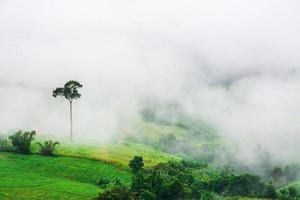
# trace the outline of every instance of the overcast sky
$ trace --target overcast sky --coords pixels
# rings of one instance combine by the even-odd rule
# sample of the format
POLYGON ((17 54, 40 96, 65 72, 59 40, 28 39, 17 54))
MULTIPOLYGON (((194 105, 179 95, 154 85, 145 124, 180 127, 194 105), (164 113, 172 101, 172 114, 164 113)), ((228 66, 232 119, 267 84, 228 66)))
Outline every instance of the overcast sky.
POLYGON ((82 90, 83 98, 76 103, 75 113, 76 127, 79 135, 91 133, 102 141, 105 136, 114 135, 121 118, 133 115, 136 111, 136 103, 141 98, 150 96, 162 100, 175 100, 181 103, 187 111, 197 115, 217 127, 219 133, 231 137, 243 146, 254 146, 261 144, 278 154, 278 147, 287 149, 280 153, 296 155, 299 151, 300 131, 299 115, 300 111, 300 24, 300 1, 284 0, 211 0, 207 1, 185 0, 127 0, 80 1, 72 0, 30 0, 26 1, 8 0, 0 0, 0 132, 6 132, 20 128, 36 129, 48 133, 64 133, 68 131, 66 114, 68 108, 64 99, 58 100, 51 97, 52 89, 70 79, 79 80, 85 86, 82 90), (222 83, 230 81, 230 87, 225 87, 222 83))

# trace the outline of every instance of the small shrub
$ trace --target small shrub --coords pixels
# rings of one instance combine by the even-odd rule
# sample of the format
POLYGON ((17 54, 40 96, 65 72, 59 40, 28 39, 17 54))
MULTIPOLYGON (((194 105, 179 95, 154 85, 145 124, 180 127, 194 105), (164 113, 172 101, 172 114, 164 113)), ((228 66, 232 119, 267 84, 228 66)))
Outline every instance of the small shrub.
POLYGON ((115 185, 120 185, 118 186, 122 185, 121 180, 117 178, 116 178, 114 179, 113 179, 112 183, 115 185))
POLYGON ((143 191, 140 195, 140 198, 138 199, 145 200, 156 200, 157 199, 155 194, 148 190, 143 191))
POLYGON ((45 156, 53 156, 53 153, 55 146, 61 144, 58 142, 54 142, 51 140, 47 141, 45 141, 44 144, 38 143, 40 142, 36 143, 41 147, 40 153, 45 156))
POLYGON ((93 200, 128 200, 129 198, 130 193, 128 189, 126 187, 120 186, 118 186, 111 189, 106 190, 102 193, 100 193, 98 197, 93 200))
POLYGON ((144 166, 143 159, 141 156, 135 156, 129 163, 129 167, 135 172, 139 171, 144 166))
POLYGON ((96 180, 96 184, 100 186, 105 188, 106 187, 109 185, 112 186, 121 186, 122 184, 121 180, 117 178, 116 178, 112 180, 111 180, 107 178, 100 178, 97 182, 96 180))
POLYGON ((30 147, 31 143, 34 139, 35 134, 36 136, 36 131, 26 132, 19 131, 14 134, 15 135, 9 136, 9 138, 11 141, 13 146, 16 147, 16 152, 19 153, 26 154, 30 154, 30 147))
POLYGON ((8 138, 4 137, 3 137, 1 138, 0 139, 0 151, 14 151, 15 149, 14 145, 13 147, 11 143, 11 142, 8 138))
POLYGON ((106 178, 101 178, 95 183, 98 185, 104 187, 108 185, 109 183, 110 185, 110 180, 106 178))
POLYGON ((278 198, 280 200, 298 200, 298 196, 297 191, 293 186, 289 186, 288 188, 282 189, 279 191, 278 198))

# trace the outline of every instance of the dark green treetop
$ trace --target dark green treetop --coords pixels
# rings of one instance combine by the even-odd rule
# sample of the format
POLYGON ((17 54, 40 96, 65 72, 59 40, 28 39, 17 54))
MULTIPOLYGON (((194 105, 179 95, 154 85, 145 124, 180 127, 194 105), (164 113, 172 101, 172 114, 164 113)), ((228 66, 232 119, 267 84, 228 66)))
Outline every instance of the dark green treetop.
POLYGON ((53 92, 53 97, 61 96, 65 97, 68 101, 72 102, 75 99, 77 99, 81 97, 81 95, 78 91, 79 88, 82 88, 82 85, 78 82, 74 80, 71 80, 66 83, 65 83, 64 87, 60 87, 55 89, 53 92))

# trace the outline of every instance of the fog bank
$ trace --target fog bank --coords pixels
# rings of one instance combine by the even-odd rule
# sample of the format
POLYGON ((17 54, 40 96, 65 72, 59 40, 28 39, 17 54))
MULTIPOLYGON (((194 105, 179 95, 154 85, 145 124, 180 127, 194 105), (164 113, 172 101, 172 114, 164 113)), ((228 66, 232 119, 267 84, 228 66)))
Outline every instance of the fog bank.
POLYGON ((275 0, 217 1, 168 1, 133 1, 108 0, 100 1, 66 1, 51 0, 44 1, 32 0, 28 1, 0 0, 0 132, 6 133, 18 129, 35 129, 43 134, 64 135, 68 134, 68 106, 65 100, 52 98, 51 93, 54 88, 63 85, 65 81, 72 79, 79 80, 83 85, 82 98, 75 103, 74 108, 75 133, 78 138, 88 137, 100 142, 107 141, 115 137, 122 126, 137 115, 139 100, 150 97, 162 101, 175 101, 181 104, 187 112, 194 114, 213 125, 221 135, 232 138, 241 148, 239 156, 250 162, 253 158, 252 150, 260 145, 284 159, 295 159, 299 151, 300 129, 298 118, 300 111, 300 55, 300 25, 299 2, 290 0, 284 1, 275 0))

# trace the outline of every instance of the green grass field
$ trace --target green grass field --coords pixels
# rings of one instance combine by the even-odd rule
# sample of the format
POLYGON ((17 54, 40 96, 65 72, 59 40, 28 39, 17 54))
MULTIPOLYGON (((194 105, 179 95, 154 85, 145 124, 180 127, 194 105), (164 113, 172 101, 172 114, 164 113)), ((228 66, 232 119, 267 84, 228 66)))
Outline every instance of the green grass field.
POLYGON ((0 153, 0 199, 5 199, 10 200, 14 199, 23 200, 41 199, 54 200, 66 199, 67 200, 79 200, 90 199, 97 196, 97 195, 102 189, 95 184, 97 180, 102 177, 111 179, 116 178, 120 179, 123 184, 130 184, 131 180, 131 174, 129 171, 120 169, 114 166, 106 164, 102 162, 85 159, 64 157, 45 157, 38 155, 23 155, 11 153, 0 153))
POLYGON ((150 167, 155 165, 159 163, 163 163, 167 162, 171 160, 179 160, 179 158, 175 156, 156 150, 149 146, 142 144, 133 143, 129 142, 125 142, 121 144, 109 145, 97 145, 92 146, 76 145, 62 145, 58 147, 55 152, 57 155, 78 158, 85 158, 93 160, 98 160, 108 164, 110 164, 121 168, 128 169, 128 163, 134 156, 138 155, 143 157, 144 161, 145 167, 150 167))

